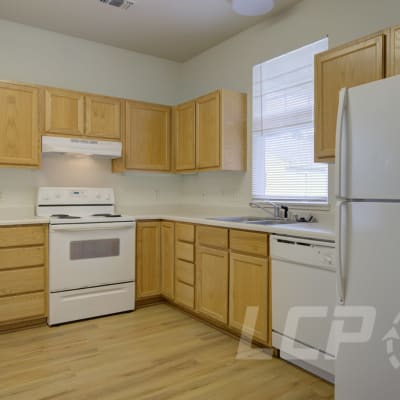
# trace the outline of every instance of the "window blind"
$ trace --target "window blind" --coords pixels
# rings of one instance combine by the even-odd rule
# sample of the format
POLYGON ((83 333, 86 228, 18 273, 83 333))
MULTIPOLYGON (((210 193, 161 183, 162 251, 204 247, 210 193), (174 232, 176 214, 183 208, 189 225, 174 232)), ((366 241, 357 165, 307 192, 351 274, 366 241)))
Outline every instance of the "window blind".
POLYGON ((319 41, 253 67, 253 144, 252 193, 254 199, 311 202, 326 202, 328 197, 328 165, 314 163, 314 55, 328 48, 328 38, 319 41))

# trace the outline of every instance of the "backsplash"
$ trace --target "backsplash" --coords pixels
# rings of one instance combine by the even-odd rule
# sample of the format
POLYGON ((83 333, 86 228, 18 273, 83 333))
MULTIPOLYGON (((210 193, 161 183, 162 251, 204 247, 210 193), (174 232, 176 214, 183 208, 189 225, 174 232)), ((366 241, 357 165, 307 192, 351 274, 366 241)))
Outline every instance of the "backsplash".
POLYGON ((134 206, 138 205, 153 206, 175 204, 181 199, 182 177, 170 174, 157 174, 151 173, 129 172, 122 174, 112 174, 111 169, 111 161, 106 159, 86 157, 59 155, 42 155, 42 165, 40 170, 20 168, 0 168, 0 208, 9 208, 13 207, 24 208, 33 207, 36 201, 37 187, 42 186, 77 186, 100 187, 113 187, 116 193, 117 202, 119 206, 134 206))

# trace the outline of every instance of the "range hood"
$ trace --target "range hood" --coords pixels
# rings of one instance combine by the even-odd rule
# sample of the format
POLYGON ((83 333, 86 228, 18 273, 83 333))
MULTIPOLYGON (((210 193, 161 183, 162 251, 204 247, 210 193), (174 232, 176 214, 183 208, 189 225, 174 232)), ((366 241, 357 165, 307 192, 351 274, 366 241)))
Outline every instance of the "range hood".
POLYGON ((109 141, 102 141, 86 139, 66 138, 62 137, 42 136, 42 153, 58 153, 77 154, 107 158, 120 158, 122 154, 122 146, 121 142, 109 141))

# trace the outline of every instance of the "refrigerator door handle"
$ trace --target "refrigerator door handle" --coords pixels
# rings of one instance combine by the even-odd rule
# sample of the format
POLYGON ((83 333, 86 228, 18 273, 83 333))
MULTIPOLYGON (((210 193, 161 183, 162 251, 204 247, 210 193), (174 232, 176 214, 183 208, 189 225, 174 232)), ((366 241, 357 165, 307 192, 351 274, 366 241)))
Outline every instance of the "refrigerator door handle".
POLYGON ((342 246, 345 241, 343 237, 343 221, 343 217, 342 213, 343 207, 346 203, 346 201, 338 201, 336 208, 336 263, 337 267, 336 272, 336 278, 338 299, 338 303, 342 306, 345 302, 344 283, 343 270, 343 256, 345 252, 342 246))
POLYGON ((346 166, 343 164, 346 158, 344 152, 343 146, 344 126, 344 122, 345 110, 347 106, 347 95, 348 89, 342 88, 339 94, 339 102, 337 119, 336 132, 336 158, 335 169, 336 167, 335 176, 336 181, 335 183, 336 193, 336 197, 343 197, 342 182, 342 171, 346 171, 346 166))

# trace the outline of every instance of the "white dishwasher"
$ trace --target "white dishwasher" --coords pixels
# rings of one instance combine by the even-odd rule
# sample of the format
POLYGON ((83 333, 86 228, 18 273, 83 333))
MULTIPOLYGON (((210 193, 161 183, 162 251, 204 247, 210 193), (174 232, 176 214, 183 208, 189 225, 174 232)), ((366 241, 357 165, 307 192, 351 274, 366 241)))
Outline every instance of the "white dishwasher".
POLYGON ((335 244, 331 242, 298 238, 285 236, 271 235, 270 242, 272 273, 272 345, 280 351, 281 358, 291 362, 331 382, 334 382, 334 358, 327 350, 332 318, 336 300, 336 285, 334 253, 335 244))

